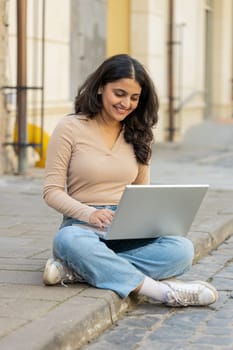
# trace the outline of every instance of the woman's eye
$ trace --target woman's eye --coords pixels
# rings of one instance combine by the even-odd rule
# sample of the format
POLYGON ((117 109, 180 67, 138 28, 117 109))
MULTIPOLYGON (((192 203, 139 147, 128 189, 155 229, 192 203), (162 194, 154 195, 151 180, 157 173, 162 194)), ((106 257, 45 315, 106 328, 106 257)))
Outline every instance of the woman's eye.
POLYGON ((115 92, 115 94, 117 97, 121 97, 125 95, 124 94, 123 92, 115 92))

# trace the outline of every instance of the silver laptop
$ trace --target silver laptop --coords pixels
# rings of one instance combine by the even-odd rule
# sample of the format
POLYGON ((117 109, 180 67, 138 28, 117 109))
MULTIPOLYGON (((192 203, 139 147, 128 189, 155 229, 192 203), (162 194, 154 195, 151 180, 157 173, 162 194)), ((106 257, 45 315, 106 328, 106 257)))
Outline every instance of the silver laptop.
POLYGON ((152 238, 167 235, 177 235, 186 236, 209 186, 207 185, 127 185, 124 191, 112 222, 110 226, 101 230, 92 226, 92 229, 102 238, 106 240, 133 239, 152 238))

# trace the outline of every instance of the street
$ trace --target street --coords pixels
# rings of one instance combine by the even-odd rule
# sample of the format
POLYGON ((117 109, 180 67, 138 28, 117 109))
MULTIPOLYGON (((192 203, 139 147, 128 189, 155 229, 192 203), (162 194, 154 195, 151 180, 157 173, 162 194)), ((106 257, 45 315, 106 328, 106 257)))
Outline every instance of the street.
POLYGON ((233 260, 232 256, 233 246, 233 236, 226 241, 216 250, 206 257, 202 259, 193 267, 192 271, 185 275, 185 280, 195 280, 199 279, 211 282, 218 289, 219 295, 219 300, 214 304, 208 307, 169 308, 155 303, 151 300, 142 303, 134 310, 123 317, 120 321, 91 344, 83 348, 83 350, 121 350, 125 349, 130 350, 198 350, 222 350, 233 349, 233 280, 232 276, 233 266, 233 260))

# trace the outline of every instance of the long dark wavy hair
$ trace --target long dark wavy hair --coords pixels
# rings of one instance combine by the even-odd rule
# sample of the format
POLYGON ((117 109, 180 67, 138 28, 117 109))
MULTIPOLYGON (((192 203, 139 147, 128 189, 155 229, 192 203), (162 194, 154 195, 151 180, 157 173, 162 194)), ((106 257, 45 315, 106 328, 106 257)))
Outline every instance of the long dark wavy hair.
POLYGON ((104 86, 107 84, 123 78, 131 78, 136 80, 141 87, 141 92, 137 108, 126 117, 122 122, 124 129, 124 137, 127 143, 133 144, 135 155, 138 162, 143 164, 147 164, 151 156, 151 144, 153 140, 153 133, 152 129, 158 121, 158 99, 153 82, 152 81, 144 67, 135 59, 126 54, 118 54, 107 59, 90 75, 79 89, 75 101, 75 114, 83 114, 90 118, 94 118, 102 110, 102 102, 101 95, 97 93, 99 88, 104 86))

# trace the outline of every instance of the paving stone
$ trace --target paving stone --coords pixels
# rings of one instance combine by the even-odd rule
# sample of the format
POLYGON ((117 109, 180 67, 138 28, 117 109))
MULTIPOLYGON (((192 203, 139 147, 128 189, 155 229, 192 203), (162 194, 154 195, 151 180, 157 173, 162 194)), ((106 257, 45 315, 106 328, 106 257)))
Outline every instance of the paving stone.
POLYGON ((228 337, 222 336, 218 336, 220 335, 214 336, 205 335, 196 339, 195 338, 195 343, 198 344, 202 345, 203 344, 211 344, 221 346, 221 350, 223 346, 229 346, 233 344, 232 340, 232 336, 228 337))
POLYGON ((28 323, 28 320, 22 319, 23 318, 11 317, 7 317, 0 316, 0 338, 5 336, 15 330, 20 327, 22 327, 28 323))
POLYGON ((8 271, 0 270, 0 283, 6 283, 15 285, 19 284, 36 285, 42 285, 42 272, 28 271, 8 271))
POLYGON ((41 286, 30 285, 30 289, 27 285, 17 285, 17 288, 11 285, 7 284, 0 284, 0 299, 8 298, 15 299, 19 300, 19 302, 24 303, 24 299, 38 300, 59 301, 64 301, 75 295, 80 294, 84 289, 90 288, 85 284, 77 284, 71 285, 67 288, 60 286, 52 286, 50 287, 41 285, 41 286))
POLYGON ((21 319, 27 320, 31 320, 42 315, 46 313, 53 308, 54 308, 57 303, 56 301, 46 300, 44 300, 26 299, 25 298, 23 304, 21 299, 15 298, 14 299, 8 298, 1 298, 0 303, 1 317, 7 317, 11 314, 11 318, 16 318, 20 316, 21 319))

